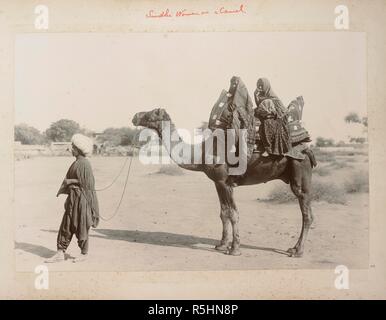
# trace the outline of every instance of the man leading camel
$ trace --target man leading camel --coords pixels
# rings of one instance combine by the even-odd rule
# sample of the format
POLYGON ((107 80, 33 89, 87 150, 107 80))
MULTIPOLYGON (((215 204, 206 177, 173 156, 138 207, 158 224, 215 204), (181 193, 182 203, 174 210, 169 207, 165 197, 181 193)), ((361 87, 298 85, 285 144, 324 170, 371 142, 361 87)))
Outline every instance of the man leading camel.
POLYGON ((95 182, 94 177, 90 163, 86 157, 93 152, 93 142, 87 137, 81 134, 75 134, 72 138, 72 153, 76 160, 72 163, 58 192, 57 195, 64 194, 68 195, 64 205, 65 210, 57 237, 57 253, 51 258, 45 261, 49 263, 65 261, 65 252, 71 241, 74 233, 78 241, 78 245, 81 250, 80 256, 73 261, 78 262, 85 260, 87 256, 89 240, 88 234, 91 226, 95 228, 98 224, 99 220, 99 210, 98 201, 95 190, 95 182))

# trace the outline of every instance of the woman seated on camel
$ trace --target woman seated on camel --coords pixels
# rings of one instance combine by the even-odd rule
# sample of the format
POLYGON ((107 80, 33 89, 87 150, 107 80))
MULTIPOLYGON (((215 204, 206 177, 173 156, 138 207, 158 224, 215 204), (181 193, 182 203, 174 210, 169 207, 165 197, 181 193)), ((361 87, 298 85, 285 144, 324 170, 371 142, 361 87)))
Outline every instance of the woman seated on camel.
POLYGON ((257 108, 255 110, 255 115, 261 122, 259 129, 261 140, 265 150, 262 156, 274 155, 279 156, 283 155, 291 149, 291 144, 289 130, 287 123, 287 111, 283 104, 271 88, 270 83, 267 78, 260 78, 257 82, 257 88, 254 93, 257 108))

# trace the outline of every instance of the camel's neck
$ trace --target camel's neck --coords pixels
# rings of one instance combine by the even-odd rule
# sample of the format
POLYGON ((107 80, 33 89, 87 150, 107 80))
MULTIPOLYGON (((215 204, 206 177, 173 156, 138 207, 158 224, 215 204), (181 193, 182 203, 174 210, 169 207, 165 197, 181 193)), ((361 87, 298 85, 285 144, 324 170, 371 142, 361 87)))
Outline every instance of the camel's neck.
POLYGON ((195 157, 194 146, 190 144, 185 143, 179 134, 174 124, 170 120, 162 123, 161 129, 157 131, 158 135, 171 158, 177 165, 184 169, 195 171, 203 171, 203 168, 201 164, 196 164, 195 157))

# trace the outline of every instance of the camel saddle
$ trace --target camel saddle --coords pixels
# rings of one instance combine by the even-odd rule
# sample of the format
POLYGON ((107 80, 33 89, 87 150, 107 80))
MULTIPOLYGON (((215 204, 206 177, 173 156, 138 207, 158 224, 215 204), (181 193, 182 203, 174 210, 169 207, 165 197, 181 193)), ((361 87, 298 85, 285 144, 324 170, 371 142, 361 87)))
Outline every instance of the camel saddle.
POLYGON ((229 107, 228 101, 229 95, 227 91, 223 89, 218 99, 214 105, 211 112, 208 124, 208 127, 213 130, 218 129, 224 129, 224 130, 232 127, 232 115, 228 110, 228 105, 229 107))
POLYGON ((304 101, 302 96, 299 96, 289 104, 288 109, 287 117, 290 134, 292 144, 296 144, 302 142, 311 142, 310 136, 306 129, 302 126, 302 117, 304 105, 304 101))

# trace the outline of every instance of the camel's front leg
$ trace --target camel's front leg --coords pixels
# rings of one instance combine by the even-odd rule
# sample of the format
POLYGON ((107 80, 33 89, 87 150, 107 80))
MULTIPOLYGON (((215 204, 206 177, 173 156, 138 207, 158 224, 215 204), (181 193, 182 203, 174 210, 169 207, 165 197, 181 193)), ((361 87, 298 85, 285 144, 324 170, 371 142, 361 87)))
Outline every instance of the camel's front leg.
POLYGON ((288 252, 291 257, 302 257, 304 250, 304 245, 307 238, 308 232, 310 228, 313 221, 313 217, 311 205, 311 197, 310 193, 311 181, 311 171, 305 171, 305 173, 299 172, 298 167, 294 166, 294 175, 291 182, 291 188, 293 192, 298 199, 302 215, 302 227, 300 235, 298 240, 296 244, 293 248, 288 249, 288 252))
POLYGON ((221 218, 223 226, 223 233, 222 238, 220 244, 215 249, 220 250, 226 251, 231 255, 240 255, 240 241, 238 223, 239 218, 233 197, 233 189, 229 186, 224 183, 216 183, 216 189, 219 197, 221 209, 221 218), (232 235, 230 232, 232 226, 232 235))

